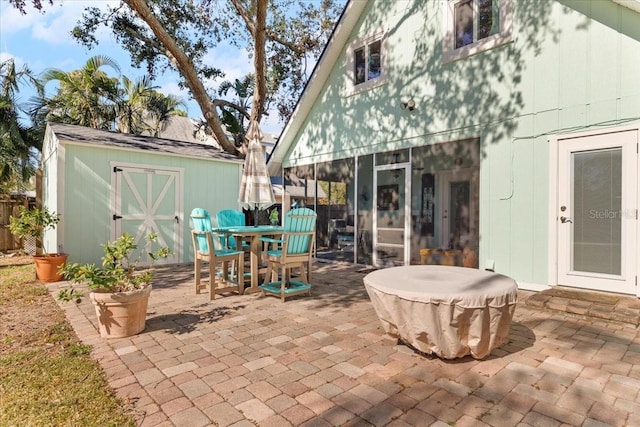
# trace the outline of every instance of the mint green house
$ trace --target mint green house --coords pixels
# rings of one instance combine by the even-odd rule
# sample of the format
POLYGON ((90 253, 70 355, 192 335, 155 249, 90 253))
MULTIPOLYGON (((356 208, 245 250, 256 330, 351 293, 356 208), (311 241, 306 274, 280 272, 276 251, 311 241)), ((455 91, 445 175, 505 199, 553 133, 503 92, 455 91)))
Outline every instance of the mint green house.
POLYGON ((378 0, 366 1, 350 0, 268 162, 270 173, 291 187, 314 180, 328 195, 313 202, 318 214, 317 258, 378 266, 432 263, 474 266, 506 274, 516 279, 522 289, 538 290, 558 285, 638 295, 639 236, 638 217, 638 150, 640 127, 640 0, 378 0))
POLYGON ((48 250, 68 253, 70 262, 99 262, 103 254, 103 244, 127 231, 139 241, 150 232, 156 232, 161 243, 171 248, 174 254, 166 263, 181 263, 193 260, 189 215, 193 208, 198 207, 214 212, 223 209, 237 209, 242 161, 209 145, 110 132, 70 125, 49 123, 43 145, 42 163, 43 167, 42 188, 43 205, 60 214, 61 221, 56 229, 47 233, 44 243, 48 250))

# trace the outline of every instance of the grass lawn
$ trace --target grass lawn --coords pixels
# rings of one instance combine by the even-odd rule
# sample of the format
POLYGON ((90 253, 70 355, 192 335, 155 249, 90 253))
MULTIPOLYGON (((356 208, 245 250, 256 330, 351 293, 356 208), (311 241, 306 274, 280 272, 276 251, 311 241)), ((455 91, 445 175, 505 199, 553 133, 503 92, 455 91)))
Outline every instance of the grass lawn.
POLYGON ((132 426, 136 425, 131 409, 113 393, 99 364, 90 357, 91 347, 83 344, 78 340, 62 311, 50 295, 45 286, 35 279, 33 262, 21 265, 8 265, 13 261, 4 259, 0 269, 0 426, 132 426))

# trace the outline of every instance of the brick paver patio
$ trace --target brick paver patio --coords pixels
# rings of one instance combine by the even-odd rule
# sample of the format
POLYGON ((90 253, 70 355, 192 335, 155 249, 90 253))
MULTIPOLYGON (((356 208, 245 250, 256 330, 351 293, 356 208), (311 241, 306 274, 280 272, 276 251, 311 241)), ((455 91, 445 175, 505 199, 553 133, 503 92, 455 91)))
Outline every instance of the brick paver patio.
MULTIPOLYGON (((606 426, 640 426, 640 338, 637 326, 527 306, 523 301, 533 293, 521 291, 508 341, 483 361, 468 357, 451 361, 421 355, 385 336, 363 286, 364 271, 358 267, 336 264, 319 264, 315 267, 313 296, 292 298, 286 301, 257 294, 221 296, 210 302, 206 294, 194 295, 191 264, 159 269, 150 298, 146 331, 134 337, 107 341, 99 338, 93 306, 86 297, 80 305, 61 304, 78 335, 86 343, 94 346, 93 356, 101 363, 114 390, 134 406, 141 426, 375 426, 606 426)), ((50 286, 53 293, 65 283, 50 286)))

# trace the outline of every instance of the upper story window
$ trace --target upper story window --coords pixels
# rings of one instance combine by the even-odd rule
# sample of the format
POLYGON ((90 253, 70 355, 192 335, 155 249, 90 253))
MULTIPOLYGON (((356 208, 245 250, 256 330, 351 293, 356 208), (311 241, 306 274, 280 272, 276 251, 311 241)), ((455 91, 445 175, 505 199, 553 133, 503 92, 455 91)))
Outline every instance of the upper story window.
POLYGON ((383 32, 364 39, 357 40, 351 44, 348 53, 348 69, 350 84, 350 92, 353 93, 376 86, 383 83, 385 79, 384 60, 384 41, 383 32))
POLYGON ((354 82, 356 85, 381 77, 382 68, 381 59, 381 52, 382 40, 376 40, 359 48, 354 51, 354 82))
POLYGON ((511 41, 512 26, 511 11, 511 0, 449 0, 444 11, 443 61, 448 62, 484 51, 511 41))
POLYGON ((459 48, 488 37, 499 32, 499 1, 495 0, 463 0, 454 5, 455 35, 455 49, 459 48))

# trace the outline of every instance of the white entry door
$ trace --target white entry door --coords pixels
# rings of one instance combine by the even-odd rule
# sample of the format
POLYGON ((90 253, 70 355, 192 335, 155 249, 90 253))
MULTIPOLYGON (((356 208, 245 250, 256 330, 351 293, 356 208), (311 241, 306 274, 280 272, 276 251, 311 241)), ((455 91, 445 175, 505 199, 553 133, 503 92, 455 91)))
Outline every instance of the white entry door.
POLYGON ((635 294, 638 269, 637 195, 638 191, 638 134, 637 130, 583 136, 558 140, 558 195, 556 219, 558 242, 558 284, 604 291, 635 294))
POLYGON ((440 243, 442 248, 460 249, 477 240, 473 215, 476 211, 474 204, 476 200, 472 169, 460 169, 456 170, 445 170, 438 173, 439 186, 441 228, 440 243))
POLYGON ((158 263, 175 263, 181 261, 182 245, 181 221, 182 211, 182 174, 181 170, 112 163, 112 186, 113 190, 112 207, 112 240, 126 232, 134 236, 139 249, 135 256, 140 256, 141 264, 149 263, 148 254, 150 248, 145 247, 146 237, 150 232, 158 235, 158 244, 169 247, 173 255, 164 260, 160 259, 158 263))

